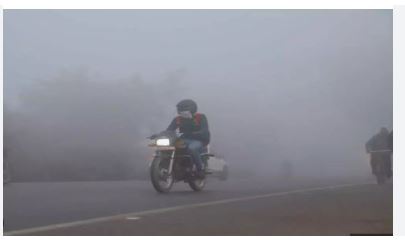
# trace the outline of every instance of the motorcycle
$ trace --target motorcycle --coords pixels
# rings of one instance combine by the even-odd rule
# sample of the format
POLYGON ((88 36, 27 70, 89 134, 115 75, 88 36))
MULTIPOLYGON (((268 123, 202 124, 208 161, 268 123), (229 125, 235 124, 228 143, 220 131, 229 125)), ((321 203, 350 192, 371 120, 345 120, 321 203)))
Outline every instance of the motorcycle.
POLYGON ((11 178, 9 162, 5 159, 3 159, 3 185, 6 184, 10 183, 11 182, 11 178))
POLYGON ((389 154, 393 151, 391 150, 378 150, 376 151, 370 151, 369 153, 375 156, 372 156, 371 160, 372 170, 373 168, 373 173, 376 177, 377 181, 377 183, 381 185, 385 183, 387 179, 389 179, 390 178, 392 174, 390 169, 389 169, 387 165, 387 161, 391 161, 389 157, 389 154))
MULTIPOLYGON (((202 191, 206 183, 206 178, 197 176, 197 170, 191 155, 188 153, 186 144, 181 138, 181 134, 174 131, 165 131, 157 135, 150 137, 151 141, 150 146, 156 148, 150 167, 150 177, 154 188, 161 193, 166 193, 170 191, 174 183, 182 181, 187 182, 193 191, 202 191)), ((200 153, 203 164, 205 175, 213 173, 207 168, 209 159, 214 157, 214 155, 209 153, 207 147, 204 147, 204 150, 200 153)))

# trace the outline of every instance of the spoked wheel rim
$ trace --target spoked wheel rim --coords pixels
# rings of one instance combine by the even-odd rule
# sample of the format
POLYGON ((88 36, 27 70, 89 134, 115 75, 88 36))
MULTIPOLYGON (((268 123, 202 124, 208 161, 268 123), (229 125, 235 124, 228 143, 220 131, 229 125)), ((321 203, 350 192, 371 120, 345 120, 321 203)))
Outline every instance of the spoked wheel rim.
POLYGON ((195 179, 194 181, 195 185, 201 188, 205 186, 205 179, 203 178, 201 179, 200 177, 199 179, 195 179))
POLYGON ((200 192, 198 191, 202 191, 206 184, 206 182, 205 178, 194 178, 190 180, 189 179, 189 183, 188 181, 190 187, 195 191, 200 192))
POLYGON ((160 186, 166 189, 170 188, 173 182, 173 176, 168 174, 168 170, 164 168, 163 168, 159 170, 159 181, 158 181, 160 186))
POLYGON ((174 182, 174 180, 173 175, 169 175, 168 172, 168 167, 167 163, 162 162, 160 157, 156 157, 153 161, 151 169, 151 180, 154 187, 158 192, 169 192, 174 182))

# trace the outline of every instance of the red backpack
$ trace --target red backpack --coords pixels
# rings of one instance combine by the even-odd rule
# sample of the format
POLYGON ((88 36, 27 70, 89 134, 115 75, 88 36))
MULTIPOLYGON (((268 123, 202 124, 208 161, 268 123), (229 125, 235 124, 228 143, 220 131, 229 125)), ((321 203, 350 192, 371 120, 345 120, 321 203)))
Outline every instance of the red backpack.
MULTIPOLYGON (((199 127, 201 122, 201 114, 199 113, 195 113, 194 116, 194 123, 197 124, 195 125, 199 127)), ((182 117, 178 116, 176 118, 176 123, 177 127, 180 127, 181 122, 181 118, 182 117)))

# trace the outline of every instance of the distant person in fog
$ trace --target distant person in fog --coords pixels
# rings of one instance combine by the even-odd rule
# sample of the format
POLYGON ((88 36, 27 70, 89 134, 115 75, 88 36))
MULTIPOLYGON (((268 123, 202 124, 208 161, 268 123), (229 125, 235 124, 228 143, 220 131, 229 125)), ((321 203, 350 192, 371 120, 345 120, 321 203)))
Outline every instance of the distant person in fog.
POLYGON ((393 151, 393 131, 392 129, 388 136, 388 145, 390 150, 393 151))
POLYGON ((366 150, 370 155, 370 162, 373 174, 376 175, 376 168, 379 162, 383 162, 383 165, 388 177, 392 177, 392 168, 391 161, 392 143, 390 148, 390 134, 387 128, 382 127, 379 132, 368 140, 366 144, 366 150))

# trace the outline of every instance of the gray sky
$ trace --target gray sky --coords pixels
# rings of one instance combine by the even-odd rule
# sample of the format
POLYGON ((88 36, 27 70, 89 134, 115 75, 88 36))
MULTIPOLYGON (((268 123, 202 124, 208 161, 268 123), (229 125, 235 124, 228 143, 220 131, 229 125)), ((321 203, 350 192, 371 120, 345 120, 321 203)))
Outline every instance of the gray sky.
MULTIPOLYGON (((153 128, 165 128, 173 116, 175 102, 185 97, 192 97, 198 101, 201 111, 208 115, 213 136, 213 144, 229 156, 247 159, 253 154, 249 151, 240 151, 240 144, 257 142, 253 149, 273 151, 274 159, 316 159, 331 158, 330 165, 341 159, 349 161, 363 157, 364 142, 382 126, 392 127, 392 10, 169 10, 4 10, 4 100, 7 107, 23 113, 31 106, 24 96, 33 95, 42 99, 40 90, 33 91, 42 80, 54 80, 69 73, 84 71, 92 81, 113 85, 123 79, 140 78, 147 83, 170 83, 170 78, 180 81, 181 88, 174 90, 174 97, 167 101, 167 110, 153 128), (240 143, 227 144, 236 130, 245 139, 240 143), (235 156, 230 153, 238 147, 240 152, 235 156)), ((266 159, 263 151, 257 163, 261 165, 266 159)), ((41 112, 41 118, 48 119, 47 112, 41 112)), ((116 84, 117 91, 127 86, 116 84)), ((158 131, 150 127, 145 127, 148 131, 158 131)), ((146 102, 143 108, 149 108, 146 102)))
MULTIPOLYGON (((83 10, 79 11, 57 10, 5 10, 4 27, 5 80, 13 79, 9 86, 17 86, 21 83, 34 81, 38 78, 46 78, 66 69, 79 68, 87 68, 103 76, 116 78, 140 73, 153 79, 176 69, 186 69, 191 75, 189 80, 212 81, 224 81, 235 78, 245 80, 248 76, 261 78, 273 75, 279 78, 295 78, 294 73, 285 73, 284 70, 306 71, 314 77, 329 74, 348 62, 352 63, 345 72, 369 72, 378 66, 380 78, 388 78, 391 70, 392 10, 321 10, 317 11, 305 10, 240 10, 230 11, 218 10, 214 11, 194 10, 173 11, 163 10, 148 11, 122 10, 83 10)), ((335 78, 342 77, 341 86, 347 86, 350 81, 342 70, 335 78)))

